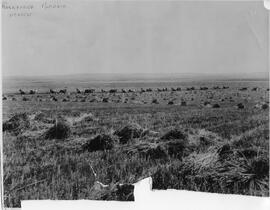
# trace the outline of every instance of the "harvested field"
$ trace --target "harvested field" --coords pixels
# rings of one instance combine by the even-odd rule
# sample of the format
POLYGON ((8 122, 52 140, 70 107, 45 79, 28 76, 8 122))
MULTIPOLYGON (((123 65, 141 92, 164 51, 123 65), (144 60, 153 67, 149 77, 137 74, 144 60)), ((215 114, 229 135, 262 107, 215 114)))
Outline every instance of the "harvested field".
POLYGON ((159 84, 161 88, 149 83, 136 89, 136 84, 111 88, 98 87, 90 93, 79 87, 80 92, 69 88, 63 93, 51 93, 47 90, 37 88, 37 92, 30 94, 28 88, 22 88, 26 94, 4 93, 3 110, 4 191, 5 205, 9 207, 19 207, 21 199, 89 199, 112 200, 134 200, 132 184, 148 176, 152 176, 154 189, 165 189, 169 188, 221 193, 228 193, 259 196, 269 196, 269 126, 267 82, 250 82, 240 83, 228 82, 192 83, 178 84, 173 83, 159 84), (214 86, 229 87, 225 89, 221 88, 213 89, 214 86), (241 87, 249 87, 240 91, 241 87), (255 86, 259 88, 254 91, 255 86))

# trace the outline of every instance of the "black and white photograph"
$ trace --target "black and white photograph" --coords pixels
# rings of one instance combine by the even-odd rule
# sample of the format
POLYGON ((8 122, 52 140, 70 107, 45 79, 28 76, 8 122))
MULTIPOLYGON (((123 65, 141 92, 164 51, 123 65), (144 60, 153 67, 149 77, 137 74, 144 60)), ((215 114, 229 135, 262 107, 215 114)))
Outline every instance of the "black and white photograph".
POLYGON ((114 1, 74 0, 2 0, 2 54, 1 58, 2 96, 2 119, 1 166, 4 206, 10 208, 20 208, 23 200, 73 200, 134 201, 134 185, 144 179, 151 177, 153 190, 165 190, 172 189, 196 192, 239 195, 265 198, 269 196, 269 12, 262 1, 114 1))

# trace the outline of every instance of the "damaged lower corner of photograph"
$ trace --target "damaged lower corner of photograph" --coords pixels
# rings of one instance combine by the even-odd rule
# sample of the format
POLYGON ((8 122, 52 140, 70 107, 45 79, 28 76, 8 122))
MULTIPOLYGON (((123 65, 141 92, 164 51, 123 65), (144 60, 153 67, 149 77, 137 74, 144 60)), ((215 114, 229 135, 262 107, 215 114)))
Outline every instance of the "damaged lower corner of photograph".
POLYGON ((165 208, 176 210, 180 208, 185 209, 196 209, 209 210, 220 209, 224 210, 231 209, 269 209, 270 205, 269 198, 261 198, 249 196, 231 195, 227 195, 208 193, 195 192, 183 190, 175 190, 171 189, 165 190, 152 190, 152 180, 150 177, 142 180, 134 184, 134 192, 135 202, 126 202, 108 201, 104 202, 98 201, 85 201, 87 200, 74 201, 22 201, 22 210, 29 210, 42 209, 41 206, 51 209, 86 209, 90 207, 95 210, 108 209, 106 208, 124 210, 129 209, 133 210, 138 209, 154 209, 161 210, 165 208))
POLYGON ((2 94, 1 109, 2 113, 1 158, 1 207, 7 208, 38 209, 128 209, 132 210, 139 209, 258 210, 270 209, 269 190, 269 12, 269 0, 261 1, 167 1, 129 0, 125 1, 81 0, 3 0, 1 12, 1 87, 2 94))

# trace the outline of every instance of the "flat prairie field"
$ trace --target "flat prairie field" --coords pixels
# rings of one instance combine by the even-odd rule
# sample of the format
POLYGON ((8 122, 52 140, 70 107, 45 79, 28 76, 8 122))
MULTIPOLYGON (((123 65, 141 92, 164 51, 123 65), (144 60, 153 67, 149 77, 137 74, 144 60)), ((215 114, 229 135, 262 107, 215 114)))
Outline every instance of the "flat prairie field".
POLYGON ((32 83, 31 87, 19 83, 15 88, 3 90, 3 135, 4 199, 6 207, 20 207, 20 200, 47 199, 56 199, 63 200, 84 199, 134 201, 132 184, 146 177, 153 177, 153 189, 181 189, 206 192, 260 196, 269 196, 269 81, 203 81, 205 82, 165 83, 112 83, 89 85, 76 83, 67 87, 63 84, 53 86, 40 82, 32 83))

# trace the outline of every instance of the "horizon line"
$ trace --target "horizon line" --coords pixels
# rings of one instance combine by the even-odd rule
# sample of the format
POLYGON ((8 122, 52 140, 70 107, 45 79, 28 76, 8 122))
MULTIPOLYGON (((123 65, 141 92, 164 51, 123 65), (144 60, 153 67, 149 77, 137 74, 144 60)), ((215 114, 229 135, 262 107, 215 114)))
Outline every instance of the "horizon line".
POLYGON ((84 75, 89 76, 95 75, 96 76, 104 76, 108 75, 115 76, 142 76, 140 77, 147 76, 157 77, 160 76, 165 76, 165 78, 167 78, 171 76, 179 75, 188 75, 192 76, 201 75, 218 76, 222 76, 224 77, 229 76, 229 77, 237 75, 238 76, 242 75, 244 77, 251 75, 262 74, 267 74, 269 78, 269 74, 270 72, 265 72, 261 71, 263 72, 248 72, 228 73, 223 73, 203 72, 197 73, 189 72, 177 73, 179 72, 167 73, 162 72, 154 73, 130 73, 110 72, 106 72, 86 73, 78 73, 58 74, 38 75, 6 75, 2 74, 2 78, 19 78, 17 77, 25 78, 42 77, 40 78, 53 77, 59 77, 64 76, 62 77, 75 76, 80 76, 84 75))

